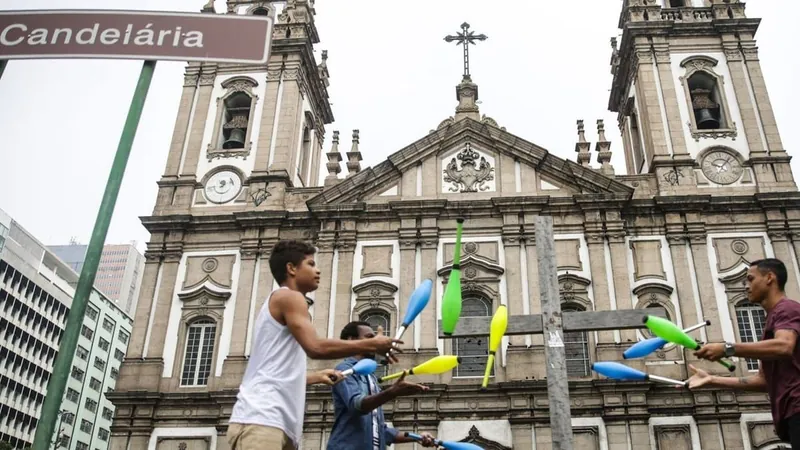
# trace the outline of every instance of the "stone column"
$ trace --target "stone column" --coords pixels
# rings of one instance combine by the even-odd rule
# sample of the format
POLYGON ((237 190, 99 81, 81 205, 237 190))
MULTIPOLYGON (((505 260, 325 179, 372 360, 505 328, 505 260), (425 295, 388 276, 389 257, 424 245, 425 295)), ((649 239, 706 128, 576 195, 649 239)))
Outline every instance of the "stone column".
POLYGON ((715 281, 712 276, 711 271, 711 264, 715 262, 709 261, 707 240, 707 236, 704 230, 690 230, 689 239, 690 245, 695 267, 695 274, 700 294, 700 300, 702 309, 703 317, 712 321, 712 326, 706 328, 706 332, 709 342, 722 342, 723 340, 719 318, 719 314, 716 296, 714 289, 715 281), (713 323, 714 319, 718 323, 713 323))
MULTIPOLYGON (((269 264, 269 257, 274 246, 278 241, 278 232, 277 228, 264 228, 264 233, 271 237, 262 237, 258 268, 258 282, 254 289, 256 289, 256 299, 253 310, 249 313, 253 316, 253 329, 250 330, 250 335, 245 338, 251 340, 255 330, 255 321, 269 296, 274 289, 274 279, 269 264)), ((323 273, 322 279, 326 278, 323 273)), ((321 286, 325 281, 321 281, 321 286)))
MULTIPOLYGON (((629 272, 634 269, 629 267, 627 257, 630 250, 625 244, 625 231, 621 229, 621 224, 614 228, 610 222, 607 226, 608 231, 606 234, 609 244, 612 271, 611 271, 614 284, 615 295, 618 309, 635 309, 635 305, 629 279, 629 272)), ((636 342, 636 334, 635 330, 621 330, 620 333, 621 342, 636 342)))
POLYGON ((656 84, 656 74, 653 67, 653 54, 646 36, 636 38, 635 50, 639 63, 637 70, 636 95, 642 108, 639 112, 643 128, 643 135, 645 142, 645 152, 648 153, 651 161, 671 159, 666 142, 666 134, 660 106, 660 94, 656 84))
POLYGON ((752 35, 746 32, 739 35, 744 56, 745 67, 749 75, 756 103, 757 110, 762 122, 763 129, 767 142, 767 149, 770 155, 777 156, 775 153, 785 153, 768 93, 765 80, 761 68, 756 45, 752 35))
MULTIPOLYGON (((194 115, 189 133, 187 137, 188 141, 187 151, 181 176, 191 177, 195 177, 199 161, 200 155, 206 153, 202 147, 204 133, 209 120, 208 115, 212 101, 212 95, 217 75, 217 68, 215 63, 211 65, 204 65, 200 78, 200 86, 194 115)), ((211 123, 215 123, 212 119, 211 123)))
POLYGON ((191 118, 192 108, 197 87, 200 69, 200 64, 195 62, 190 62, 185 72, 184 78, 183 89, 171 141, 164 177, 177 178, 184 145, 186 142, 188 128, 191 118))
POLYGON ((631 440, 631 449, 647 449, 651 448, 650 437, 650 433, 648 419, 637 419, 629 421, 629 428, 631 440))
POLYGON ((160 286, 156 300, 156 306, 150 330, 150 337, 147 352, 147 358, 163 358, 163 352, 167 329, 173 298, 177 289, 181 289, 176 284, 182 254, 181 250, 165 254, 160 286))
POLYGON ((789 233, 784 230, 773 230, 767 232, 773 248, 775 257, 783 261, 786 266, 788 275, 785 291, 788 297, 794 299, 800 299, 800 290, 798 290, 798 281, 796 278, 796 262, 793 257, 790 249, 792 245, 789 241, 789 233))
POLYGON ((319 250, 315 259, 321 273, 321 282, 315 294, 315 300, 313 318, 312 322, 319 337, 326 338, 328 334, 328 323, 329 311, 331 300, 331 286, 333 270, 336 269, 332 267, 333 261, 335 238, 335 232, 333 231, 334 222, 323 223, 323 231, 318 234, 316 245, 319 250))
MULTIPOLYGON (((416 264, 417 232, 415 226, 417 221, 413 218, 401 218, 401 227, 398 231, 398 238, 400 250, 400 267, 394 269, 399 271, 399 290, 398 292, 400 308, 397 313, 396 325, 395 330, 386 330, 390 333, 394 333, 399 326, 402 319, 406 313, 410 296, 423 279, 415 280, 416 264)), ((408 349, 419 348, 422 343, 414 341, 415 331, 415 326, 413 322, 408 327, 402 339, 404 343, 401 348, 408 349)))
MULTIPOLYGON (((724 50, 729 70, 731 74, 731 80, 742 119, 744 132, 750 152, 750 157, 761 157, 766 156, 764 144, 761 137, 754 104, 752 102, 742 55, 738 47, 738 40, 734 34, 723 34, 722 37, 724 50)), ((759 171, 758 176, 760 180, 765 176, 772 178, 766 181, 774 181, 774 176, 770 170, 763 174, 759 171)), ((733 106, 733 99, 728 99, 728 105, 733 106)))
POLYGON ((733 418, 729 416, 724 416, 719 419, 722 432, 722 441, 724 442, 725 450, 744 449, 744 444, 741 429, 741 423, 738 417, 733 418))
POLYGON ((337 282, 336 287, 336 304, 333 334, 334 338, 338 338, 340 332, 343 327, 352 320, 357 319, 352 317, 351 302, 353 294, 352 285, 354 254, 356 243, 355 220, 341 220, 342 229, 339 232, 337 241, 338 253, 338 267, 333 267, 337 274, 336 278, 337 282))
POLYGON ((611 421, 604 419, 605 423, 608 442, 608 450, 628 450, 627 426, 625 422, 611 421))
POLYGON ((723 442, 719 432, 719 423, 713 416, 705 417, 699 417, 695 416, 702 450, 722 450, 736 448, 725 443, 725 448, 719 445, 723 442))
POLYGON ((431 352, 435 352, 437 348, 437 303, 442 300, 436 294, 436 286, 439 281, 437 273, 437 256, 439 240, 436 224, 436 218, 423 218, 423 227, 420 231, 420 239, 419 243, 420 247, 422 264, 421 269, 421 279, 430 278, 434 284, 432 294, 432 298, 428 305, 420 314, 421 338, 421 350, 423 349, 431 352), (432 222, 433 226, 429 226, 432 222))
MULTIPOLYGON (((585 238, 588 246, 589 256, 589 261, 593 288, 595 311, 609 311, 613 309, 611 303, 609 293, 609 282, 607 275, 605 256, 605 238, 602 223, 596 222, 588 222, 590 216, 599 216, 599 211, 590 211, 586 213, 587 221, 584 225, 585 231, 585 238)), ((610 330, 597 332, 598 338, 597 344, 615 344, 614 332, 610 330)))
POLYGON ((256 260, 261 256, 257 253, 257 249, 243 248, 241 255, 241 266, 235 305, 228 305, 235 306, 230 350, 229 356, 244 356, 247 325, 250 314, 250 302, 254 288, 253 284, 255 280, 255 270, 256 260))
MULTIPOLYGON (((688 262, 688 255, 686 249, 687 236, 682 233, 678 234, 668 234, 667 237, 671 257, 675 274, 675 281, 682 322, 685 328, 699 322, 697 315, 696 306, 694 302, 694 295, 692 279, 696 274, 691 272, 688 262)), ((677 317, 672 319, 677 321, 677 317)), ((705 319, 702 316, 700 320, 705 319)))
POLYGON ((268 70, 266 78, 266 84, 265 97, 261 100, 263 103, 262 114, 260 120, 256 154, 253 174, 261 173, 262 174, 267 173, 270 154, 270 150, 275 120, 277 120, 276 111, 279 88, 282 82, 280 78, 281 74, 281 70, 268 70))
POLYGON ((652 36, 653 44, 660 82, 661 90, 661 94, 666 112, 669 137, 671 141, 673 152, 676 158, 687 159, 692 159, 688 152, 684 134, 682 121, 678 104, 678 97, 675 90, 674 77, 672 71, 669 44, 665 36, 652 36))
MULTIPOLYGON (((524 250, 526 255, 528 284, 525 288, 528 289, 528 296, 530 303, 530 314, 542 314, 539 287, 538 256, 533 223, 533 219, 526 218, 526 224, 524 237, 524 250)), ((531 335, 531 345, 538 347, 543 357, 543 335, 531 335)))
MULTIPOLYGON (((504 222, 502 238, 505 255, 506 295, 507 301, 508 315, 524 315, 522 290, 528 288, 522 285, 522 278, 520 260, 520 240, 521 236, 520 231, 519 218, 517 214, 504 214, 504 222)), ((521 346, 525 345, 525 336, 509 336, 509 344, 513 346, 521 346)), ((491 314, 495 314, 493 310, 491 314)))
POLYGON ((137 359, 142 357, 144 350, 144 344, 152 306, 153 299, 158 278, 159 270, 162 265, 160 253, 156 252, 146 251, 145 256, 146 261, 141 282, 141 286, 133 323, 131 335, 131 341, 128 347, 126 357, 133 359, 137 359))
POLYGON ((283 89, 279 114, 276 142, 272 163, 269 168, 270 173, 285 171, 293 180, 294 176, 293 168, 295 161, 295 156, 299 146, 299 137, 301 122, 300 118, 303 112, 303 107, 299 84, 299 69, 294 68, 283 71, 283 89))

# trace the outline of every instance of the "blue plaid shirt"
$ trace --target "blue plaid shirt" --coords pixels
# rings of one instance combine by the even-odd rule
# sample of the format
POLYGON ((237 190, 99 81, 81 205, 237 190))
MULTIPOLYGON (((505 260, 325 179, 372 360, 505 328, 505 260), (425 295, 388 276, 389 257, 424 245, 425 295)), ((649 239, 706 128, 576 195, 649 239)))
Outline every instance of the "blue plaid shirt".
MULTIPOLYGON (((332 390, 335 413, 334 424, 328 441, 327 450, 370 450, 374 449, 373 438, 373 421, 372 412, 361 412, 361 404, 364 398, 377 394, 380 390, 377 380, 373 375, 366 376, 353 374, 334 386, 332 390), (371 390, 368 376, 372 379, 375 389, 371 390)), ((382 407, 376 408, 379 431, 378 435, 379 439, 378 450, 385 450, 387 446, 393 444, 397 431, 386 425, 382 407)), ((336 366, 336 370, 343 371, 352 367, 358 361, 354 358, 348 358, 336 366)))

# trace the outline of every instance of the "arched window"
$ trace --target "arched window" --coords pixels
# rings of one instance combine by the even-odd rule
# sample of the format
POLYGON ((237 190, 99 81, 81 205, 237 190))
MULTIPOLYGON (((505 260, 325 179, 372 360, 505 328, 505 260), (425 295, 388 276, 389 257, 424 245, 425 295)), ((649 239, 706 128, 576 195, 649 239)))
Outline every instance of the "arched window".
MULTIPOLYGON (((485 372, 485 366, 487 362, 488 352, 488 338, 480 337, 482 338, 461 338, 455 339, 454 345, 455 349, 455 355, 460 356, 463 360, 456 368, 453 375, 456 377, 466 377, 483 376, 485 372)), ((485 317, 492 315, 492 302, 483 295, 474 293, 464 294, 462 301, 462 308, 461 317, 485 317)), ((492 368, 491 376, 494 374, 494 368, 492 368)))
MULTIPOLYGON (((738 304, 735 309, 740 339, 741 342, 756 342, 762 339, 764 329, 766 320, 766 314, 763 308, 757 305, 745 301, 738 304)), ((748 370, 758 370, 758 360, 748 358, 746 361, 748 370)))
MULTIPOLYGON (((377 333, 379 326, 383 328, 385 335, 391 335, 391 319, 389 314, 381 310, 369 310, 362 313, 359 320, 368 323, 374 332, 377 333)), ((378 378, 388 374, 389 365, 380 365, 380 360, 386 359, 379 355, 378 355, 377 359, 379 365, 374 374, 378 378)))
POLYGON ((183 367, 181 381, 181 386, 206 386, 210 374, 215 344, 216 326, 216 322, 208 318, 202 318, 191 323, 187 329, 185 353, 183 360, 183 367))
POLYGON ((689 123, 693 137, 697 142, 701 138, 737 137, 736 125, 732 121, 724 90, 724 78, 714 70, 719 62, 713 58, 703 55, 693 55, 681 61, 681 65, 685 70, 685 74, 680 77, 689 106, 689 123))
MULTIPOLYGON (((578 331, 576 332, 564 332, 564 347, 566 359, 567 373, 569 377, 586 377, 589 373, 589 356, 588 345, 589 347, 588 334, 584 331, 578 331)), ((571 304, 566 304, 562 305, 562 312, 577 312, 584 311, 584 308, 571 304)))

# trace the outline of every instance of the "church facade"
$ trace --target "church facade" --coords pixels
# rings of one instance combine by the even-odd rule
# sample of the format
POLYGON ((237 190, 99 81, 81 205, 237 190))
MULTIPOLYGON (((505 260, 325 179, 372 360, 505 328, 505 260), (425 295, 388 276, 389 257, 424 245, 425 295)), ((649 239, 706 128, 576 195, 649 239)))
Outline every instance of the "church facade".
MULTIPOLYGON (((450 374, 417 377, 432 386, 423 396, 399 399, 383 407, 392 424, 403 431, 430 432, 445 440, 469 440, 490 449, 551 449, 542 336, 504 337, 488 390, 479 390, 487 353, 486 339, 439 339, 440 300, 451 269, 457 217, 466 217, 462 246, 463 316, 490 316, 501 303, 512 315, 540 313, 535 216, 553 216, 560 292, 563 311, 663 308, 670 319, 684 328, 709 319, 713 325, 694 333, 702 342, 760 340, 765 312, 745 300, 744 279, 748 261, 774 256, 784 260, 789 271, 788 296, 799 299, 800 198, 772 111, 754 37, 760 20, 747 17, 740 0, 624 0, 619 23, 623 37, 612 40, 610 110, 617 113, 628 175, 616 174, 604 123, 597 122, 598 141, 593 145, 584 138, 588 124, 579 121, 574 157, 568 160, 517 136, 478 110, 478 87, 466 73, 458 87, 455 114, 375 167, 361 168, 358 130, 354 130, 348 145, 336 130, 325 143, 334 116, 326 93, 329 80, 325 51, 317 61, 312 47, 319 42, 313 0, 279 2, 228 0, 228 14, 270 14, 275 20, 272 54, 267 65, 188 64, 172 142, 153 213, 141 221, 151 234, 131 340, 112 399, 116 406, 111 439, 112 450, 225 450, 227 422, 251 349, 254 319, 275 284, 268 267, 269 250, 280 238, 304 239, 315 243, 323 279, 310 310, 317 333, 333 339, 350 320, 362 320, 395 331, 414 288, 426 278, 435 282, 430 304, 404 335, 403 369, 442 354, 458 354, 464 362, 450 374)), ((590 371, 592 361, 622 360, 622 352, 634 342, 651 336, 644 330, 565 333, 575 449, 609 450, 644 449, 778 449, 766 395, 722 390, 686 391, 648 383, 611 381, 590 371)), ((333 421, 333 403, 327 388, 309 388, 302 450, 324 450, 333 421)), ((696 360, 691 353, 671 345, 646 358, 625 363, 653 374, 685 380, 687 362, 717 373, 728 373, 722 366, 696 360)), ((757 362, 739 359, 734 377, 756 372, 757 362)), ((311 361, 310 368, 331 367, 331 361, 311 361)))

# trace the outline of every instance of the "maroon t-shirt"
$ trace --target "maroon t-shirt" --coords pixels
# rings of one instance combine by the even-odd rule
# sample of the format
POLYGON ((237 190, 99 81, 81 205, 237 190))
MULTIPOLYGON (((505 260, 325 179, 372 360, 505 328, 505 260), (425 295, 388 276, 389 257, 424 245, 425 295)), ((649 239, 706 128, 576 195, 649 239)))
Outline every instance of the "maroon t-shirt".
MULTIPOLYGON (((762 360, 761 363, 766 381, 771 404, 773 419, 779 436, 786 436, 783 421, 796 414, 800 414, 800 345, 796 344, 791 359, 769 360, 762 360)), ((794 331, 797 335, 800 344, 800 303, 784 298, 776 304, 774 308, 767 316, 763 337, 764 340, 774 338, 776 330, 787 330, 794 331)))

